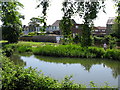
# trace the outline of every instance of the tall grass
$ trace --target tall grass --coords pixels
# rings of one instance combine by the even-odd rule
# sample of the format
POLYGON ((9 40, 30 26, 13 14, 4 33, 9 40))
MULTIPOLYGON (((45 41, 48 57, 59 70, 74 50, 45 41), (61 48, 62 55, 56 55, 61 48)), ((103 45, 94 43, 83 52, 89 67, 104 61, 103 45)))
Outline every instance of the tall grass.
POLYGON ((105 52, 103 48, 99 48, 95 47, 84 48, 80 46, 76 45, 63 45, 55 46, 45 45, 47 46, 38 47, 33 49, 33 53, 37 55, 41 55, 52 56, 57 56, 61 57, 59 56, 64 57, 72 57, 87 58, 103 58, 103 56, 105 52))
MULTIPOLYGON (((63 45, 47 44, 48 45, 43 44, 39 45, 40 46, 33 44, 28 43, 30 44, 28 44, 24 43, 26 44, 21 43, 23 44, 17 43, 19 44, 9 44, 4 47, 7 48, 12 48, 13 50, 17 50, 17 51, 22 53, 25 52, 31 52, 36 55, 52 56, 61 57, 70 57, 85 58, 104 58, 116 60, 120 60, 120 50, 116 49, 107 49, 106 52, 103 48, 97 47, 82 47, 78 45, 63 45)), ((5 49, 9 51, 11 50, 9 49, 5 49)))

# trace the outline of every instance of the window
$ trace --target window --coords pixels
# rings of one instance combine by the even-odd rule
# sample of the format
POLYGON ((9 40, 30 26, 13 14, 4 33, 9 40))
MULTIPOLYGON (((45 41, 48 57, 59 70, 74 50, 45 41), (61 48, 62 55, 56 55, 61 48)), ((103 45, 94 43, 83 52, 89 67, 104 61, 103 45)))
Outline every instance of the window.
POLYGON ((95 32, 98 32, 98 30, 95 30, 95 32))
POLYGON ((101 30, 104 32, 105 32, 105 30, 101 30))
POLYGON ((59 27, 56 28, 59 30, 59 27))

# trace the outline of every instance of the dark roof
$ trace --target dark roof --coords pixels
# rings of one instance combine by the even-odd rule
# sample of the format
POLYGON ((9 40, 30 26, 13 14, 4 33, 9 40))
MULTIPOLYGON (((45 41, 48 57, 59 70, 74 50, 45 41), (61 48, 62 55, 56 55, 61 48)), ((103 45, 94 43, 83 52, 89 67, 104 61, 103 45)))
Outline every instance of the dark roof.
MULTIPOLYGON (((59 27, 59 24, 61 20, 57 20, 50 26, 55 26, 59 27)), ((73 20, 75 19, 71 19, 73 24, 75 24, 77 23, 73 20)))
POLYGON ((107 24, 114 24, 115 17, 110 17, 107 22, 107 24))
POLYGON ((99 30, 105 30, 107 28, 105 27, 97 26, 99 27, 95 27, 99 30))

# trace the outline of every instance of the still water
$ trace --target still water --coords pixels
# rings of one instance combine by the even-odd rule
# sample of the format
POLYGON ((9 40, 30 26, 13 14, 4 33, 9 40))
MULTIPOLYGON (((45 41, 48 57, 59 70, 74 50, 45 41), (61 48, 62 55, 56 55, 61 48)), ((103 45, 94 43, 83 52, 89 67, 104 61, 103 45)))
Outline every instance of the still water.
POLYGON ((38 72, 40 69, 44 74, 45 75, 52 77, 55 79, 59 80, 59 81, 63 80, 66 75, 68 76, 73 75, 73 77, 74 78, 70 79, 77 83, 86 84, 84 85, 89 85, 90 81, 92 81, 98 85, 98 86, 105 85, 104 81, 105 82, 108 82, 109 85, 112 86, 118 87, 118 78, 120 74, 120 62, 116 61, 101 59, 89 59, 71 58, 67 58, 55 57, 37 56, 29 54, 25 55, 25 54, 22 55, 18 54, 14 54, 11 58, 15 63, 20 65, 25 67, 23 68, 34 67, 32 68, 37 68, 38 72))

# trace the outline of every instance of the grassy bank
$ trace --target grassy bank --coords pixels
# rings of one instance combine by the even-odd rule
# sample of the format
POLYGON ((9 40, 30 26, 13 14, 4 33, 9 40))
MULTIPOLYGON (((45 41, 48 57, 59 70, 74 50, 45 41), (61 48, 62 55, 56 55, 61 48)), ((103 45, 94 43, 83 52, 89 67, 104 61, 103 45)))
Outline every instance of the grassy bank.
POLYGON ((79 45, 61 45, 53 43, 45 43, 29 42, 20 42, 16 44, 10 44, 5 46, 5 49, 8 49, 4 51, 11 52, 13 51, 11 50, 17 49, 15 50, 21 53, 26 52, 31 52, 36 55, 52 56, 59 57, 70 57, 85 58, 103 58, 116 60, 120 60, 120 50, 116 49, 107 49, 106 52, 103 48, 97 47, 91 47, 85 48, 87 47, 82 47, 79 45))
MULTIPOLYGON (((12 62, 6 57, 2 55, 0 55, 0 62, 2 62, 2 90, 18 90, 16 89, 23 90, 49 90, 57 88, 62 89, 73 89, 71 88, 75 89, 80 88, 78 89, 88 88, 84 85, 74 83, 71 81, 70 80, 71 77, 66 77, 60 82, 59 82, 56 80, 50 77, 44 75, 40 72, 38 72, 34 69, 31 68, 25 69, 24 68, 17 65, 13 65, 15 64, 12 62)), ((92 82, 90 82, 90 87, 94 88, 94 90, 95 90, 96 87, 97 89, 97 86, 92 82)), ((107 85, 104 86, 102 86, 101 85, 101 90, 103 90, 102 88, 104 88, 104 90, 106 90, 108 88, 113 88, 107 85)))
POLYGON ((90 47, 86 48, 76 45, 63 45, 55 46, 45 45, 47 46, 36 47, 38 48, 33 48, 33 53, 36 55, 41 55, 50 56, 65 57, 70 57, 85 58, 104 58, 116 60, 120 60, 120 50, 114 49, 107 49, 106 51, 102 48, 94 47, 90 47))

